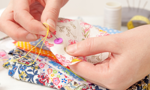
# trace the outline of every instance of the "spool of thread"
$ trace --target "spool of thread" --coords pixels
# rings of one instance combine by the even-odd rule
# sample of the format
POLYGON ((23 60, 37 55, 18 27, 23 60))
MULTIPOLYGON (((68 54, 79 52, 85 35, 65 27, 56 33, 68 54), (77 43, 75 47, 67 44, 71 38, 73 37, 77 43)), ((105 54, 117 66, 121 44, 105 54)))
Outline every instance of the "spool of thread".
POLYGON ((121 4, 117 2, 114 2, 110 1, 112 2, 108 2, 105 4, 104 19, 104 26, 108 28, 119 30, 121 29, 121 18, 122 8, 121 4))

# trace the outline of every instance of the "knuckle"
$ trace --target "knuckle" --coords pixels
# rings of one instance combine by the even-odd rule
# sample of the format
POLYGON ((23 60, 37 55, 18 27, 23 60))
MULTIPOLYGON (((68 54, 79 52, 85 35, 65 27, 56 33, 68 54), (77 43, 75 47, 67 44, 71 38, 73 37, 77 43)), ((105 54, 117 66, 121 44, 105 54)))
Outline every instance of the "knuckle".
POLYGON ((52 7, 51 9, 47 9, 47 11, 53 13, 55 15, 58 13, 59 9, 55 8, 52 7))
POLYGON ((22 39, 20 39, 21 37, 20 33, 16 33, 11 36, 13 39, 18 41, 22 39))
POLYGON ((14 20, 17 21, 18 21, 20 13, 19 15, 19 12, 15 11, 14 14, 14 20))
MULTIPOLYGON (((11 35, 11 36, 13 39, 18 41, 22 39, 23 36, 24 38, 24 33, 19 32, 13 32, 11 35)), ((21 29, 21 27, 16 28, 19 29, 16 31, 20 31, 18 30, 21 29)))
POLYGON ((59 11, 59 9, 55 8, 50 8, 52 9, 47 9, 49 10, 45 11, 50 13, 44 13, 48 15, 46 16, 52 16, 51 19, 55 21, 53 22, 56 22, 55 18, 58 17, 59 11))
POLYGON ((31 33, 39 33, 40 29, 39 26, 36 25, 40 25, 38 24, 40 23, 34 20, 36 19, 32 18, 27 21, 29 23, 25 23, 27 24, 25 25, 29 27, 26 27, 27 31, 29 31, 31 33))

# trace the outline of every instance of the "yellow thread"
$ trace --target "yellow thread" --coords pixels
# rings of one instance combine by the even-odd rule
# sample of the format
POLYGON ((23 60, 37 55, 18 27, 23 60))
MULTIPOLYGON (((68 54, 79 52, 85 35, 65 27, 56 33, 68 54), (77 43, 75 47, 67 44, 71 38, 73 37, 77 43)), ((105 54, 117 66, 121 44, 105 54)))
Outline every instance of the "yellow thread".
MULTIPOLYGON (((47 33, 45 37, 39 42, 36 44, 37 45, 33 47, 26 55, 14 60, 10 60, 13 62, 16 62, 20 59, 24 57, 24 58, 34 49, 43 41, 42 46, 41 44, 40 50, 36 58, 31 64, 27 64, 20 62, 18 62, 18 63, 29 66, 35 63, 38 58, 40 54, 45 41, 46 41, 47 38, 49 33, 49 29, 50 29, 48 24, 47 23, 43 23, 43 24, 46 28, 47 29, 47 33)), ((0 61, 4 61, 5 60, 0 60, 0 61)))

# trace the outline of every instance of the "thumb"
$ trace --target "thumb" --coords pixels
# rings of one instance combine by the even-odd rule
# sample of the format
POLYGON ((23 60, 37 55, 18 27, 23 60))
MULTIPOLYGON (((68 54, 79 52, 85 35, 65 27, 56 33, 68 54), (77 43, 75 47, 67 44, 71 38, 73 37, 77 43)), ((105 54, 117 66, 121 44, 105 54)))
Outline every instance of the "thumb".
POLYGON ((63 0, 45 0, 46 5, 44 10, 43 11, 41 18, 42 22, 43 22, 47 23, 50 27, 50 29, 53 33, 55 31, 56 23, 59 15, 60 7, 61 9, 61 4, 63 0))
POLYGON ((94 76, 92 75, 97 75, 97 71, 95 66, 91 63, 83 61, 78 63, 77 63, 73 65, 69 66, 72 71, 78 75, 84 78, 88 79, 92 77, 94 76), (92 74, 91 72, 92 70, 92 74), (85 69, 85 67, 86 67, 86 68, 85 69))
POLYGON ((76 44, 71 45, 66 48, 66 52, 71 55, 74 56, 85 56, 97 54, 103 52, 108 52, 117 53, 113 51, 119 51, 118 48, 119 50, 118 45, 116 40, 115 40, 113 35, 110 35, 108 36, 99 37, 89 38, 76 44))
POLYGON ((70 68, 73 72, 87 80, 92 81, 90 82, 95 83, 95 81, 101 81, 101 82, 105 81, 108 76, 107 77, 107 73, 109 70, 109 59, 104 61, 100 64, 94 65, 94 64, 87 62, 83 61, 70 66, 69 65, 70 68))

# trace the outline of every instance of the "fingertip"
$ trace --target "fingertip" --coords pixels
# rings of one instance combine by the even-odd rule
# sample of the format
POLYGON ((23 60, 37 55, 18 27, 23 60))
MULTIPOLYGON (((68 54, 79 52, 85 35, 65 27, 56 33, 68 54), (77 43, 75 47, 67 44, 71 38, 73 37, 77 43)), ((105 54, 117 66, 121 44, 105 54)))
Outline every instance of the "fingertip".
POLYGON ((56 22, 51 19, 49 19, 45 22, 50 26, 50 31, 55 32, 56 24, 56 22))
POLYGON ((75 52, 77 49, 76 44, 72 44, 72 45, 67 46, 66 51, 68 54, 73 55, 75 56, 75 52))

